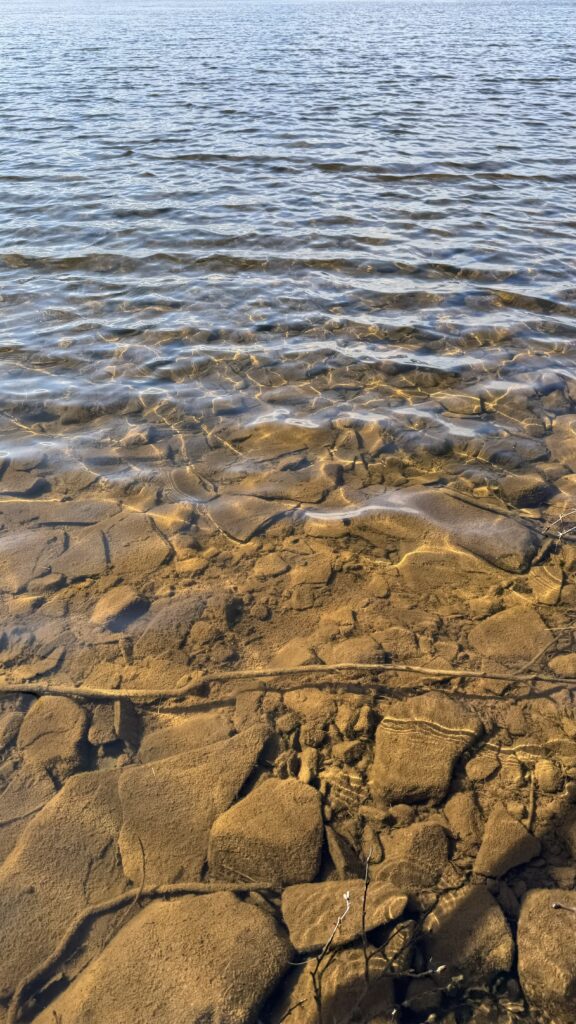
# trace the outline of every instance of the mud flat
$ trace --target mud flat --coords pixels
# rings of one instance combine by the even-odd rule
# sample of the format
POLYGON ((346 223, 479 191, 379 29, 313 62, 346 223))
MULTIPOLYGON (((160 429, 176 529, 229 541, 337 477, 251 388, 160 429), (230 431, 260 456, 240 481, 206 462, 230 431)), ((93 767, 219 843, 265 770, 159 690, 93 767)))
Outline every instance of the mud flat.
MULTIPOLYGON (((310 436, 284 429, 266 438, 266 464, 231 481, 213 474, 215 493, 191 498, 195 469, 179 467, 162 489, 121 492, 80 471, 39 486, 36 467, 4 465, 0 544, 3 629, 0 734, 0 1021, 79 1022, 299 1022, 305 1024, 544 1021, 572 1024, 576 997, 576 744, 573 574, 576 558, 571 529, 572 467, 565 464, 574 420, 559 416, 529 472, 497 468, 492 479, 443 480, 424 462, 394 460, 402 479, 374 483, 376 472, 392 473, 385 452, 347 464, 327 435, 316 452, 295 458, 310 436)), ((254 454, 261 444, 257 427, 238 445, 254 454)))

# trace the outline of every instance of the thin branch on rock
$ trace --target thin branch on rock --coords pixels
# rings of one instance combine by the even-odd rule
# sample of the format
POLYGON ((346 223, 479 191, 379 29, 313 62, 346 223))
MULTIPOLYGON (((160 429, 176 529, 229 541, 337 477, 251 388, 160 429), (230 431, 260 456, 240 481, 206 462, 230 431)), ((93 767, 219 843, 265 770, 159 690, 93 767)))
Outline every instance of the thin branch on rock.
MULTIPOLYGON (((13 695, 30 693, 37 696, 58 695, 93 701, 129 701, 135 704, 145 704, 184 698, 194 695, 198 696, 210 683, 245 680, 262 680, 293 676, 330 675, 344 672, 377 675, 404 673, 420 675, 433 679, 445 680, 456 679, 482 679, 489 678, 510 683, 524 682, 528 683, 545 682, 560 685, 576 685, 576 676, 557 676, 535 672, 501 673, 452 667, 437 669, 402 663, 373 663, 347 662, 332 664, 316 664, 298 667, 281 668, 209 671, 201 678, 197 677, 179 687, 157 690, 124 689, 116 690, 101 688, 76 686, 54 686, 42 681, 21 684, 0 682, 0 694, 13 695)), ((336 687, 350 683, 333 680, 331 684, 336 687)), ((242 688, 241 692, 250 692, 249 688, 242 688)), ((254 687, 261 690, 266 687, 254 687)))

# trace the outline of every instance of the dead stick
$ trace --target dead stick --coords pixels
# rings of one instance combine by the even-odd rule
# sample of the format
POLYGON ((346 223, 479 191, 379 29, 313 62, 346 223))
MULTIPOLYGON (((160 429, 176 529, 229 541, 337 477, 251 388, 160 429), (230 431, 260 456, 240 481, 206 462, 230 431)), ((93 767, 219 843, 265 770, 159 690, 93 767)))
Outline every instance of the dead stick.
MULTIPOLYGON (((566 685, 576 685, 576 676, 553 676, 537 673, 497 673, 492 671, 466 670, 457 668, 437 669, 402 663, 351 663, 316 664, 292 668, 226 670, 209 672, 200 679, 196 678, 180 687, 158 690, 137 690, 133 689, 113 690, 92 687, 52 686, 46 683, 7 684, 0 682, 0 694, 58 695, 97 701, 130 701, 136 704, 145 704, 151 702, 181 699, 198 692, 199 687, 211 682, 276 678, 284 676, 311 675, 350 672, 373 674, 400 673, 418 674, 431 678, 446 680, 456 678, 466 679, 491 678, 511 683, 524 682, 530 683, 543 682, 566 685)), ((334 681, 335 686, 346 685, 338 682, 334 681)))
POLYGON ((23 1002, 31 997, 35 989, 44 982, 58 961, 62 958, 75 935, 88 921, 103 914, 113 912, 141 898, 158 898, 181 895, 201 895, 225 891, 242 894, 253 891, 278 891, 272 886, 256 884, 252 885, 240 885, 232 883, 213 883, 181 882, 156 886, 132 888, 105 901, 88 906, 76 916, 52 953, 25 978, 14 991, 9 1006, 6 1024, 17 1024, 23 1002))

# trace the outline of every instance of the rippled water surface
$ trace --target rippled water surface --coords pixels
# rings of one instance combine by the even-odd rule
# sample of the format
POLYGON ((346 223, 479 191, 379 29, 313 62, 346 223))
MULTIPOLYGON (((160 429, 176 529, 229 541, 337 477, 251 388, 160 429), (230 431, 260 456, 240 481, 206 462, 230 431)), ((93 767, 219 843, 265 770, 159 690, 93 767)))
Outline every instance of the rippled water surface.
POLYGON ((255 469, 242 445, 228 446, 257 424, 258 435, 293 422, 311 431, 306 447, 317 454, 313 431, 328 425, 378 425, 386 432, 386 449, 405 459, 417 451, 459 462, 495 435, 526 437, 539 433, 524 400, 574 376, 576 216, 576 14, 572 3, 375 2, 221 2, 19 3, 7 2, 0 27, 2 153, 0 157, 2 432, 5 453, 42 454, 51 468, 78 458, 105 477, 164 479, 171 467, 190 463, 184 447, 221 430, 220 459, 203 474, 216 489, 223 474, 255 469), (143 423, 155 433, 158 463, 152 471, 143 452, 128 460, 121 440, 131 425, 143 423))
MULTIPOLYGON (((0 956, 0 1020, 19 1018, 19 1000, 39 996, 26 1019, 70 1021, 108 1014, 129 1019, 177 1017, 310 1021, 293 979, 312 989, 322 959, 347 913, 319 903, 332 935, 315 965, 278 982, 274 1009, 256 1009, 275 972, 265 929, 237 945, 239 902, 222 952, 225 917, 193 947, 185 937, 164 944, 159 924, 137 945, 122 918, 92 920, 115 892, 207 877, 279 884, 361 876, 384 880, 411 895, 408 926, 388 933, 378 959, 425 982, 396 985, 395 1021, 526 1023, 574 988, 570 913, 552 920, 545 892, 516 955, 511 932, 526 890, 574 889, 576 851, 576 9, 570 0, 3 0, 0 22, 0 956), (266 775, 306 783, 298 797, 270 796, 270 812, 250 809, 245 861, 241 829, 220 855, 217 829, 235 797, 260 800, 266 775), (205 975, 222 978, 222 992, 206 992, 205 975), (129 965, 150 964, 144 981, 129 965)), ((358 1005, 352 947, 332 1002, 358 1005)), ((323 947, 313 901, 300 951, 323 947)))
MULTIPOLYGON (((112 503, 107 511, 152 512, 186 521, 242 544, 289 514, 338 516, 410 485, 444 487, 511 507, 533 506, 550 487, 560 503, 553 516, 571 510, 572 453, 576 310, 576 13, 572 2, 545 2, 291 2, 69 2, 7 0, 0 27, 1 380, 0 412, 6 589, 48 591, 60 581, 99 577, 84 551, 70 567, 75 527, 102 522, 103 509, 85 511, 97 499, 112 503), (46 525, 46 517, 73 531, 52 537, 56 551, 22 570, 13 567, 29 544, 26 522, 46 525), (53 511, 60 498, 75 499, 74 514, 53 511)), ((104 568, 116 566, 105 529, 104 568)))

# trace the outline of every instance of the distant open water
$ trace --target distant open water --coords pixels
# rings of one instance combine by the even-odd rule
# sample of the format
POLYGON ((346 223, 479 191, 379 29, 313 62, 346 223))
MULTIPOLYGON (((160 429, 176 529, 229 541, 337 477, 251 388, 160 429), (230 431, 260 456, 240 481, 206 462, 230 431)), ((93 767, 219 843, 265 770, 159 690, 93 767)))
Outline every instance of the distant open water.
MULTIPOLYGON (((551 370, 573 380, 576 366, 576 7, 571 0, 521 0, 509 3, 448 0, 290 0, 212 0, 110 0, 4 0, 0 28, 0 446, 6 454, 33 453, 40 442, 49 462, 98 447, 109 451, 138 417, 158 424, 177 423, 181 437, 203 418, 209 429, 242 408, 245 423, 279 418, 319 425, 341 410, 370 419, 375 399, 425 415, 439 436, 450 437, 451 424, 429 399, 440 387, 460 391, 537 382, 551 370), (280 400, 267 402, 263 389, 288 384, 280 400)), ((137 460, 123 470, 138 474, 137 460)))

